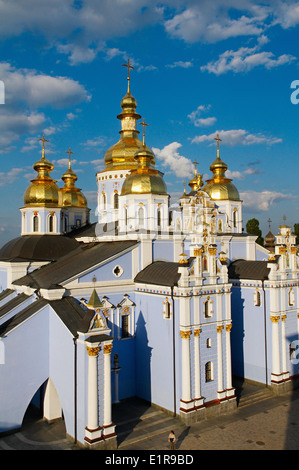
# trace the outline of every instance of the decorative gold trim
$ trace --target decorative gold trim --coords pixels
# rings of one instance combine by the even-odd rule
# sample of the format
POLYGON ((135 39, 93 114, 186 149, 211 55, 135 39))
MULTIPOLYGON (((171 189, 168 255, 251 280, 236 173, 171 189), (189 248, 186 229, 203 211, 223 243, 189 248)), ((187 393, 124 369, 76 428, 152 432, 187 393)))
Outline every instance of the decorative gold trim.
POLYGON ((270 316, 270 321, 271 319, 272 323, 278 323, 279 321, 279 316, 270 316))
POLYGON ((194 335, 195 337, 199 337, 200 334, 202 330, 200 329, 195 329, 194 331, 194 335))
POLYGON ((182 339, 189 339, 191 334, 191 331, 180 331, 180 332, 182 339))
POLYGON ((93 357, 98 355, 100 348, 98 347, 91 347, 87 346, 86 348, 88 352, 89 357, 90 356, 94 356, 93 357))
POLYGON ((221 326, 217 326, 217 333, 221 333, 223 329, 223 325, 219 325, 221 326))
POLYGON ((284 321, 285 321, 286 317, 286 314, 285 314, 281 316, 281 320, 284 321))
POLYGON ((109 345, 104 345, 103 348, 104 354, 110 354, 112 350, 113 346, 112 344, 107 344, 109 345))
POLYGON ((226 327, 226 331, 229 332, 230 332, 231 328, 232 328, 232 324, 227 324, 226 327))

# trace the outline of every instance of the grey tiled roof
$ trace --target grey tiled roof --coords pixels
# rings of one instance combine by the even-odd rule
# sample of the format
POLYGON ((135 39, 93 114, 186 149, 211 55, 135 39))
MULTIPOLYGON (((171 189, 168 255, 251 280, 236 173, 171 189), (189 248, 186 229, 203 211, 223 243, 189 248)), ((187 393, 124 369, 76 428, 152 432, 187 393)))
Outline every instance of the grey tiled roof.
POLYGON ((268 261, 250 261, 239 259, 234 261, 229 265, 228 270, 229 279, 232 280, 242 279, 247 280, 264 280, 268 279, 268 275, 271 270, 267 267, 268 261))

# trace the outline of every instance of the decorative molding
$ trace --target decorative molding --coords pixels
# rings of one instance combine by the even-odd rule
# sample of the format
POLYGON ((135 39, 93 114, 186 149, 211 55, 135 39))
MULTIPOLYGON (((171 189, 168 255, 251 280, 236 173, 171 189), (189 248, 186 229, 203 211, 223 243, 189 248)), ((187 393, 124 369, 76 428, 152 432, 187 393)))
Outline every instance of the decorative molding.
POLYGON ((93 357, 98 355, 100 348, 98 347, 91 347, 87 346, 86 348, 88 352, 89 357, 90 356, 94 356, 93 357))

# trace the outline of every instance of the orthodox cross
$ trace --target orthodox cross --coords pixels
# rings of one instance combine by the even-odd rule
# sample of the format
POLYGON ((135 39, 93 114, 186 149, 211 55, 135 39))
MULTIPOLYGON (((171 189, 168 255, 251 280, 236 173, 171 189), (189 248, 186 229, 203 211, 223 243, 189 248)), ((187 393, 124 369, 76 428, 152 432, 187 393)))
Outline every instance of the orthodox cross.
POLYGON ((270 225, 272 221, 269 217, 269 219, 267 221, 269 225, 269 232, 271 228, 271 225, 270 225))
POLYGON ((130 69, 134 69, 134 67, 130 65, 130 61, 128 58, 127 63, 128 64, 123 64, 121 65, 127 67, 128 73, 127 79, 128 81, 128 93, 130 90, 129 84, 130 82, 130 69))
POLYGON ((75 153, 71 151, 71 149, 70 147, 68 151, 66 151, 64 152, 69 154, 69 169, 71 166, 71 154, 73 154, 75 153))
POLYGON ((143 145, 145 145, 145 127, 148 126, 149 126, 149 125, 145 123, 145 120, 144 117, 142 123, 138 123, 143 126, 143 145))
POLYGON ((37 140, 42 141, 43 145, 42 150, 42 156, 44 157, 45 146, 45 142, 49 142, 49 141, 45 139, 44 134, 43 137, 37 140))
POLYGON ((195 175, 197 175, 197 167, 198 163, 196 159, 195 160, 194 162, 193 162, 195 166, 195 175))
POLYGON ((219 157, 219 141, 221 141, 223 140, 219 138, 219 134, 218 133, 216 138, 213 139, 217 141, 217 157, 219 157))

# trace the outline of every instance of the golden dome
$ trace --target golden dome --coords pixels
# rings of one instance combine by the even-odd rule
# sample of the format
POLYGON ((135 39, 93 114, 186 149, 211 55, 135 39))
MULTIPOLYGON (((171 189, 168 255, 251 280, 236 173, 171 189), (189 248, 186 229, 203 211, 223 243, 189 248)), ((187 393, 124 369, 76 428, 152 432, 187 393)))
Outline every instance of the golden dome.
POLYGON ((24 206, 44 206, 49 207, 58 206, 58 197, 59 189, 55 182, 51 177, 49 173, 54 169, 53 164, 45 158, 45 150, 44 145, 45 139, 43 135, 42 141, 43 143, 42 154, 42 158, 33 165, 34 170, 38 173, 36 178, 32 180, 24 195, 24 206))
POLYGON ((146 194, 150 193, 157 194, 167 194, 167 189, 161 173, 154 168, 154 154, 149 148, 144 145, 142 149, 136 153, 135 158, 137 162, 137 168, 131 171, 131 173, 125 180, 122 187, 121 195, 136 194, 146 194))
POLYGON ((77 176, 71 168, 71 163, 70 156, 72 152, 70 150, 65 153, 69 153, 69 164, 68 168, 64 174, 62 175, 62 179, 65 184, 60 190, 60 198, 59 205, 63 207, 87 207, 87 201, 80 189, 75 186, 75 182, 78 180, 77 176))
POLYGON ((215 161, 210 165, 210 169, 213 173, 213 177, 207 181, 206 185, 201 189, 204 191, 214 200, 240 200, 240 196, 238 190, 231 181, 233 181, 225 176, 225 172, 228 168, 226 164, 221 159, 219 155, 219 136, 217 135, 217 152, 217 157, 215 161))

